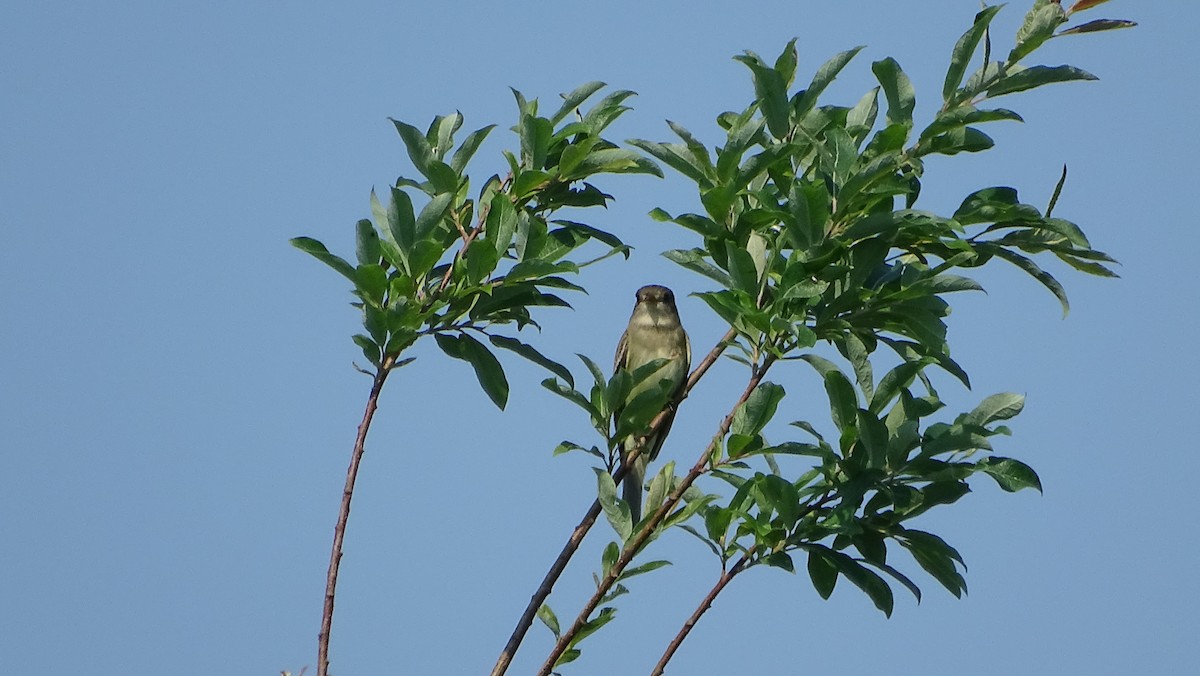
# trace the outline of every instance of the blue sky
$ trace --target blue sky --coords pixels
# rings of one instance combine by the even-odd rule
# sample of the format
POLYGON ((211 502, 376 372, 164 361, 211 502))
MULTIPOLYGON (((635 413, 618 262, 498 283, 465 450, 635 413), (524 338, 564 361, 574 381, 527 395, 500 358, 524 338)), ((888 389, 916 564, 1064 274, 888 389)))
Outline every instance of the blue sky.
MULTIPOLYGON (((0 516, 0 653, 11 673, 268 674, 313 665, 328 549, 347 458, 370 381, 351 369, 357 320, 344 280, 286 244, 289 237, 308 234, 350 253, 353 222, 369 215, 368 192, 411 170, 387 116, 424 126, 433 115, 462 110, 468 128, 500 124, 472 166, 480 178, 501 170, 515 112, 508 85, 547 101, 594 78, 641 93, 611 136, 667 139, 669 118, 713 142, 716 113, 744 106, 752 94, 745 68, 729 58, 747 48, 771 57, 798 35, 801 81, 835 51, 868 44, 824 99, 848 105, 873 85, 869 61, 894 55, 917 84, 917 120, 929 120, 951 46, 978 9, 971 1, 907 3, 857 0, 838 3, 763 2, 740 6, 671 1, 594 4, 398 3, 24 3, 6 9, 0 38, 0 516)), ((1193 673, 1197 583, 1195 406, 1197 307, 1194 256, 1200 244, 1190 207, 1196 177, 1194 38, 1200 11, 1189 4, 1115 1, 1088 14, 1139 20, 1137 30, 1054 40, 1034 56, 1094 71, 1101 81, 1047 88, 1007 100, 1027 124, 991 127, 993 152, 930 163, 921 200, 929 210, 952 211, 967 192, 990 185, 1017 186, 1026 202, 1045 204, 1064 162, 1071 174, 1056 213, 1082 224, 1095 246, 1123 262, 1115 282, 1061 271, 1074 307, 1065 321, 1052 296, 1015 270, 994 266, 979 276, 989 294, 957 298, 949 336, 957 359, 972 373, 974 392, 941 388, 955 411, 995 391, 1025 392, 1028 405, 1000 450, 1038 468, 1047 491, 1006 494, 983 479, 961 503, 921 520, 964 553, 971 595, 958 601, 923 577, 924 602, 900 596, 891 620, 848 584, 822 602, 803 575, 756 569, 728 588, 672 662, 674 674, 734 673, 751 667, 774 673, 1193 673)), ((541 371, 506 360, 514 392, 506 413, 494 410, 463 363, 447 361, 429 345, 389 383, 367 451, 343 562, 332 654, 334 673, 471 674, 489 669, 522 607, 596 489, 584 455, 550 458, 560 439, 586 439, 587 421, 537 385, 541 371)), ((573 311, 546 311, 538 345, 563 361, 581 351, 607 363, 640 284, 667 283, 682 297, 708 286, 656 255, 681 245, 680 235, 644 216, 655 205, 674 213, 697 208, 684 180, 617 176, 600 183, 619 202, 589 218, 638 247, 630 262, 610 261, 591 271, 573 311)), ((719 572, 698 544, 680 533, 654 545, 675 566, 634 580, 617 620, 586 642, 574 674, 644 673, 719 572)), ((735 364, 724 363, 689 398, 663 455, 690 462, 745 382, 735 364)), ((563 617, 584 599, 610 529, 599 526, 550 600, 563 617)), ((780 373, 791 417, 827 418, 823 391, 813 375, 798 368, 780 373)), ((684 298, 680 310, 699 352, 724 331, 699 300, 684 298)), ((535 625, 511 673, 529 673, 549 650, 549 633, 535 625)), ((1019 1, 1000 14, 994 35, 1002 46, 1027 6, 1019 1)))

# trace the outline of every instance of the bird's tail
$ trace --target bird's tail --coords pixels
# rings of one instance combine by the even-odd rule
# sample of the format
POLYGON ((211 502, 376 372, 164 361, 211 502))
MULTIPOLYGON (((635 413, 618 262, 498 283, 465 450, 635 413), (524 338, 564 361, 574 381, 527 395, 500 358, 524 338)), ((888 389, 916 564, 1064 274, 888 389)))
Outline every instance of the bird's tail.
POLYGON ((636 459, 629 467, 628 472, 624 478, 622 496, 630 509, 633 524, 637 524, 641 518, 641 511, 644 480, 649 460, 643 456, 636 459))

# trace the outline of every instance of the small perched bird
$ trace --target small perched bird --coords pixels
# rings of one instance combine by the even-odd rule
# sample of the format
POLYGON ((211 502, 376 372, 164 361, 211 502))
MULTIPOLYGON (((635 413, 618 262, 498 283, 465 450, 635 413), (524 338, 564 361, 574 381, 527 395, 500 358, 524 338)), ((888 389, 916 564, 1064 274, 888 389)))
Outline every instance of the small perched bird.
MULTIPOLYGON (((669 288, 658 285, 648 285, 637 290, 635 306, 627 328, 621 337, 614 360, 614 373, 621 368, 630 371, 657 359, 670 359, 658 371, 630 393, 628 401, 647 388, 655 386, 664 379, 674 383, 672 399, 679 394, 685 384, 691 361, 690 341, 680 321, 673 293, 669 288)), ((672 424, 675 412, 672 405, 663 423, 653 435, 645 437, 635 434, 622 441, 622 462, 628 469, 623 485, 623 498, 630 508, 634 524, 640 520, 643 485, 648 464, 655 459, 672 424), (629 459, 631 452, 638 448, 642 449, 637 459, 630 464, 629 459)))

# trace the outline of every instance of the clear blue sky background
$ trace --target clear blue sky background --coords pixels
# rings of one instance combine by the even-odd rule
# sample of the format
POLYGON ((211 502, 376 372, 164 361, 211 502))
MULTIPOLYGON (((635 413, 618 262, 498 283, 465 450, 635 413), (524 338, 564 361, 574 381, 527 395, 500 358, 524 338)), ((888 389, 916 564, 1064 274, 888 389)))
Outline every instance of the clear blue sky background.
MULTIPOLYGON (((673 1, 592 3, 13 3, 0 23, 0 658, 9 674, 271 674, 313 665, 329 542, 353 435, 370 382, 351 368, 357 323, 344 280, 286 244, 303 233, 351 253, 353 221, 368 215, 368 191, 411 171, 388 115, 424 126, 433 115, 461 109, 470 128, 500 123, 473 170, 481 177, 500 170, 515 111, 508 85, 548 101, 592 78, 641 93, 612 136, 667 139, 667 117, 714 141, 715 114, 743 106, 751 94, 746 71, 729 56, 750 48, 772 59, 790 37, 799 36, 802 81, 833 52, 868 44, 826 99, 850 104, 872 85, 869 61, 895 55, 918 86, 918 119, 929 120, 952 45, 978 7, 965 0, 909 3, 858 0, 838 3, 760 2, 738 6, 673 1)), ((1028 124, 989 127, 999 146, 989 154, 930 162, 922 204, 950 212, 969 190, 1013 184, 1028 202, 1044 204, 1064 162, 1072 172, 1057 213, 1083 224, 1095 245, 1121 259, 1123 280, 1099 280, 1060 269, 1075 308, 1065 321, 1053 297, 1017 271, 997 265, 980 277, 990 295, 957 297, 950 338, 976 389, 941 388, 955 412, 996 391, 1026 392, 1029 403, 1000 449, 1037 467, 1047 491, 1006 495, 984 478, 960 504, 922 519, 967 557, 971 595, 957 601, 925 576, 920 607, 900 589, 889 621, 849 584, 822 602, 804 576, 757 569, 727 589, 676 658, 671 673, 1123 674, 1197 672, 1196 433, 1196 251, 1195 39, 1200 11, 1190 3, 1113 2, 1085 15, 1138 19, 1136 30, 1055 40, 1036 55, 1045 63, 1075 63, 1103 79, 1044 89, 1006 101, 1028 124)), ((561 438, 587 439, 587 423, 537 384, 543 373, 509 359, 513 398, 504 414, 487 402, 468 368, 422 345, 418 360, 389 383, 363 468, 344 560, 332 654, 335 674, 475 674, 489 669, 530 593, 595 492, 584 455, 550 458, 561 438)), ((574 311, 541 312, 547 330, 533 341, 563 361, 579 350, 607 363, 639 284, 662 281, 676 288, 697 352, 712 345, 723 327, 690 293, 708 286, 656 255, 680 244, 677 233, 644 217, 654 205, 676 212, 697 208, 686 183, 674 176, 601 181, 620 201, 588 217, 638 247, 630 262, 609 261, 592 273, 574 311)), ((664 537, 654 548, 677 565, 633 581, 616 622, 588 641, 574 674, 645 673, 718 573, 700 545, 683 534, 664 537)), ((744 375, 729 361, 709 375, 681 413, 665 455, 690 463, 740 389, 744 375)), ((583 600, 610 529, 601 523, 551 599, 562 617, 583 600)), ((779 418, 828 419, 823 391, 813 374, 797 366, 777 374, 790 393, 779 418)), ((535 626, 511 673, 528 673, 547 654, 550 633, 535 626)), ((1015 2, 997 20, 997 50, 1005 50, 1027 2, 1015 2)))

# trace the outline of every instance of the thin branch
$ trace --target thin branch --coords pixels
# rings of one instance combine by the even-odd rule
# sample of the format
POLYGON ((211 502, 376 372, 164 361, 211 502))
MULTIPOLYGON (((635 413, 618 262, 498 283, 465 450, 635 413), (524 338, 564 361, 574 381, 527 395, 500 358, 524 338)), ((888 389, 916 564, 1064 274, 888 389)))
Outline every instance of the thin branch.
MULTIPOLYGON (((667 648, 652 672, 651 676, 661 676, 667 664, 690 633, 703 614, 709 610, 716 598, 736 575, 746 570, 754 556, 757 545, 752 545, 745 553, 728 571, 724 571, 714 586, 681 628, 667 648)), ((826 492, 820 499, 805 506, 800 514, 800 518, 819 509, 832 500, 838 497, 837 493, 826 492)))
POLYGON ((722 421, 713 439, 687 474, 659 508, 626 543, 621 554, 608 573, 599 583, 596 591, 585 605, 569 629, 561 634, 552 651, 538 671, 538 676, 548 676, 559 658, 571 644, 577 634, 629 564, 649 539, 653 532, 666 518, 682 498, 683 494, 706 470, 712 450, 717 447, 728 432, 737 409, 746 402, 776 359, 769 355, 760 367, 755 368, 743 393, 730 412, 722 421))
MULTIPOLYGON (((485 205, 481 204, 477 224, 471 231, 462 237, 463 243, 459 251, 450 263, 437 288, 433 295, 444 291, 450 282, 456 262, 464 259, 471 244, 484 229, 490 210, 490 204, 485 205)), ((498 192, 502 192, 511 182, 512 176, 511 172, 501 184, 498 192)), ((460 225, 460 232, 463 232, 460 225)))
POLYGON ((327 676, 329 664, 329 643, 335 596, 335 592, 344 539, 356 478, 365 448, 365 441, 372 420, 376 411, 380 394, 388 375, 396 360, 395 355, 387 355, 384 359, 375 375, 374 380, 367 402, 363 418, 359 426, 348 470, 338 519, 336 524, 327 578, 321 629, 318 638, 318 659, 317 676, 327 676))
MULTIPOLYGON (((534 594, 509 638, 492 671, 492 676, 500 676, 506 672, 535 617, 537 612, 551 593, 554 585, 577 550, 584 537, 595 522, 602 509, 597 499, 576 527, 534 594)), ((736 335, 736 330, 730 329, 718 342, 691 373, 678 399, 685 398, 698 381, 716 361, 736 335)), ((663 411, 651 422, 651 429, 655 429, 662 424, 667 412, 663 411)), ((614 482, 621 482, 627 469, 622 465, 613 474, 614 482)))
POLYGON ((669 645, 651 672, 651 676, 661 676, 664 672, 666 665, 704 613, 709 609, 716 598, 735 576, 744 571, 747 563, 754 550, 754 546, 731 567, 722 573, 717 582, 684 624, 669 645))

